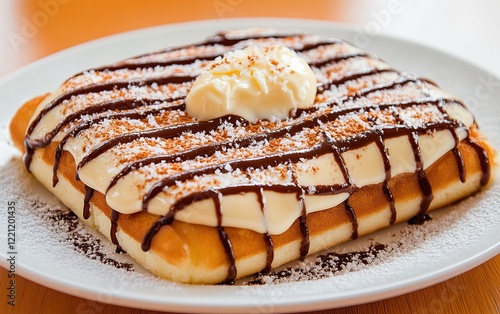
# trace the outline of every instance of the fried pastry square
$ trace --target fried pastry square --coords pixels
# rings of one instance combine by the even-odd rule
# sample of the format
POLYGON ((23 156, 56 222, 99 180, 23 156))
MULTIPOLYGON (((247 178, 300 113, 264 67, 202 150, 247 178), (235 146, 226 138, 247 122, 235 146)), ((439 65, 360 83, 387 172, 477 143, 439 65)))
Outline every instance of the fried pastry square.
MULTIPOLYGON (((315 35, 267 29, 223 31, 201 43, 150 53, 79 73, 67 79, 55 92, 33 99, 22 106, 11 122, 11 135, 16 146, 23 151, 27 169, 85 222, 105 235, 151 272, 169 280, 187 283, 214 283, 227 282, 284 264, 391 225, 417 217, 474 193, 490 181, 496 153, 478 128, 473 116, 464 103, 443 91, 432 82, 398 70, 342 40, 315 35), (206 120, 191 116, 186 109, 186 99, 196 79, 216 62, 224 63, 222 56, 253 47, 285 47, 307 62, 315 78, 315 95, 309 106, 290 109, 287 117, 259 118, 254 122, 234 113, 211 116, 206 120)), ((267 73, 256 83, 263 93, 267 73)), ((239 70, 220 77, 240 75, 239 70)), ((251 65, 251 80, 257 76, 251 65)), ((256 99, 249 104, 259 106, 256 99)))

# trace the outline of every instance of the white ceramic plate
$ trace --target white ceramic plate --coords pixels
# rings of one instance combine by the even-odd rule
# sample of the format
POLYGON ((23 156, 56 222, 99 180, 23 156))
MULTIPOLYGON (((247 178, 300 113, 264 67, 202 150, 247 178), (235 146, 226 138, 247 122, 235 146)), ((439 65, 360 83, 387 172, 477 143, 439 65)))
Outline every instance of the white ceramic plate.
MULTIPOLYGON (((434 220, 402 237, 401 233, 410 228, 405 223, 348 244, 348 249, 366 247, 372 238, 382 243, 407 239, 418 245, 395 253, 379 263, 360 270, 325 279, 275 285, 253 286, 193 286, 176 284, 157 279, 136 265, 133 273, 97 262, 77 253, 70 245, 61 241, 61 233, 44 225, 44 221, 30 211, 34 199, 39 199, 55 209, 59 203, 27 175, 20 164, 20 157, 8 142, 7 125, 17 107, 31 97, 53 90, 67 77, 79 71, 115 61, 147 51, 199 41, 219 30, 260 26, 276 27, 324 34, 345 39, 379 56, 397 68, 429 78, 437 82, 446 90, 464 99, 475 113, 482 130, 489 136, 496 147, 500 147, 500 132, 497 119, 500 115, 500 92, 494 85, 499 79, 467 62, 441 51, 402 39, 384 36, 370 37, 349 27, 327 22, 283 19, 239 19, 207 21, 172 25, 131 32, 95 41, 66 50, 31 64, 0 81, 0 163, 1 183, 0 237, 2 244, 0 250, 1 266, 8 269, 7 224, 8 220, 6 208, 9 201, 15 201, 16 245, 16 273, 48 287, 88 299, 125 306, 168 311, 196 312, 272 312, 313 310, 346 306, 374 301, 410 292, 445 280, 477 266, 500 252, 500 186, 497 182, 475 196, 434 215, 434 220)), ((89 310, 95 303, 82 302, 77 309, 89 310)), ((108 254, 117 260, 131 262, 125 255, 113 256, 105 246, 108 254)))

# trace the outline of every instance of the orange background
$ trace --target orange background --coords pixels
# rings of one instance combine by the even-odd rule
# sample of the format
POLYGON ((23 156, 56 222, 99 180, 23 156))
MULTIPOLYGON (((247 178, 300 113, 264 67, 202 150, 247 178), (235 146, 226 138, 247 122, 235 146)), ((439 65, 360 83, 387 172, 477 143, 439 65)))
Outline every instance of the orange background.
POLYGON ((0 75, 4 75, 23 65, 45 56, 80 43, 105 36, 139 28, 193 20, 210 19, 219 19, 239 17, 261 17, 268 16, 295 17, 342 21, 353 21, 349 17, 354 7, 346 4, 323 0, 313 0, 314 6, 306 5, 301 1, 243 0, 217 0, 211 1, 189 0, 148 0, 144 1, 130 0, 89 1, 75 0, 28 0, 24 1, 2 0, 0 4, 0 19, 8 19, 6 34, 3 38, 0 60, 8 61, 1 64, 0 75))

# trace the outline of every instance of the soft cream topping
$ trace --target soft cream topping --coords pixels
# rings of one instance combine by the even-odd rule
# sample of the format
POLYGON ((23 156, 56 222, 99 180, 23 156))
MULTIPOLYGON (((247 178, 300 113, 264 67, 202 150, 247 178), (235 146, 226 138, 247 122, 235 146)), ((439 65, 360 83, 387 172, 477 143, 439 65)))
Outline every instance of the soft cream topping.
POLYGON ((201 120, 208 120, 230 114, 241 116, 251 122, 255 122, 260 119, 283 119, 288 117, 291 110, 298 108, 306 108, 313 105, 316 93, 316 77, 306 61, 290 49, 279 45, 264 47, 251 46, 244 49, 230 52, 208 64, 202 73, 196 80, 186 99, 186 111, 192 116, 201 120))

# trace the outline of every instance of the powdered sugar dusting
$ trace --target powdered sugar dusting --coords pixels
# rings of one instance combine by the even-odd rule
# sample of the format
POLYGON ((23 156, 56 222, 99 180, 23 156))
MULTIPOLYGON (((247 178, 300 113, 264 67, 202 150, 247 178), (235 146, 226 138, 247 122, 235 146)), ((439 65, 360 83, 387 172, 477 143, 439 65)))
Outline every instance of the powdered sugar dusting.
POLYGON ((124 269, 128 271, 134 271, 134 264, 127 262, 121 262, 109 256, 104 251, 104 245, 100 238, 96 237, 87 231, 76 215, 66 209, 60 209, 45 203, 38 200, 32 200, 30 205, 33 212, 36 216, 49 223, 48 227, 55 233, 61 235, 59 241, 70 244, 74 250, 90 259, 96 260, 106 265, 110 265, 120 269, 124 269))

